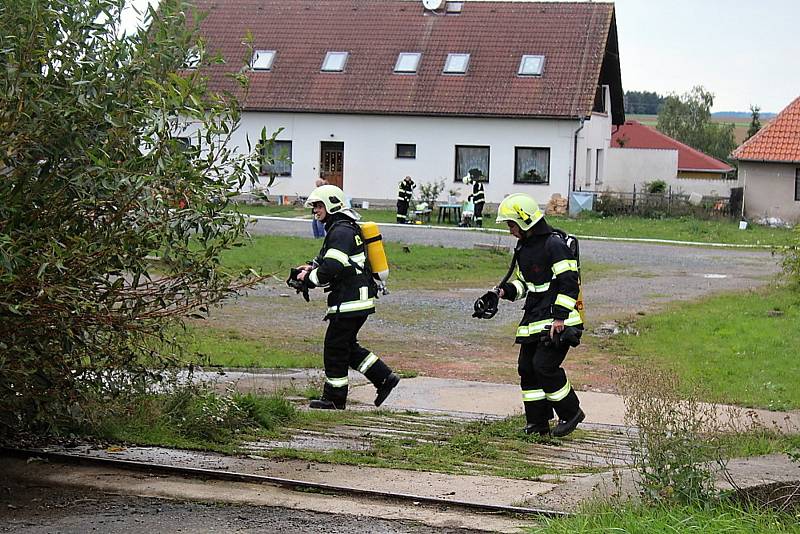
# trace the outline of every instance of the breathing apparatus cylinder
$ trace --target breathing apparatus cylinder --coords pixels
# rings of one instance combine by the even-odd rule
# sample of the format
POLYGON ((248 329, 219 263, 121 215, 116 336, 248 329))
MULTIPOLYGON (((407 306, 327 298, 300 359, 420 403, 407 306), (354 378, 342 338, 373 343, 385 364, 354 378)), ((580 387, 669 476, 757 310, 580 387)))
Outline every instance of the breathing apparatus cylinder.
POLYGON ((372 272, 380 281, 385 283, 388 279, 389 269, 388 261, 382 241, 382 237, 377 224, 373 222, 359 222, 365 246, 366 255, 372 272))

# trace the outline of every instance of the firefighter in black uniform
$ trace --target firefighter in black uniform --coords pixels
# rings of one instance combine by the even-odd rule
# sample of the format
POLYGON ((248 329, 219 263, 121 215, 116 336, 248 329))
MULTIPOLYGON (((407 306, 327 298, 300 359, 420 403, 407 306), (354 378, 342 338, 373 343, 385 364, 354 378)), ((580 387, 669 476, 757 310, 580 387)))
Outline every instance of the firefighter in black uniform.
POLYGON ((484 187, 481 181, 479 181, 481 174, 477 169, 472 169, 468 174, 464 176, 462 180, 465 185, 473 184, 473 189, 472 193, 467 199, 471 199, 474 205, 474 219, 477 227, 482 227, 482 223, 483 219, 482 214, 485 204, 485 198, 484 187))
POLYGON ((413 198, 413 189, 415 188, 415 184, 410 176, 406 176, 399 184, 397 204, 397 223, 402 224, 408 223, 408 211, 410 203, 413 198))
POLYGON ((315 217, 325 224, 326 236, 319 254, 311 263, 299 267, 293 271, 296 280, 308 288, 321 287, 328 291, 326 320, 329 322, 324 341, 324 365, 326 378, 321 400, 311 400, 310 407, 321 409, 345 409, 348 391, 348 368, 356 369, 367 377, 378 390, 374 404, 379 407, 399 382, 399 377, 381 360, 372 352, 360 346, 357 339, 358 333, 370 314, 374 313, 377 288, 368 269, 365 250, 357 220, 360 216, 352 210, 344 207, 344 192, 334 185, 324 185, 313 190, 306 201, 306 207, 311 207, 315 217))
POLYGON ((577 263, 562 234, 554 231, 546 222, 535 200, 526 194, 512 194, 503 200, 498 209, 497 222, 506 222, 512 235, 518 239, 514 255, 516 266, 513 277, 508 276, 500 286, 482 296, 475 304, 475 317, 490 318, 496 313, 499 298, 515 301, 525 298, 524 314, 516 334, 516 343, 521 344, 518 365, 527 425, 523 430, 528 434, 551 434, 549 423, 554 408, 560 422, 552 429, 552 435, 559 437, 571 433, 585 417, 578 399, 561 365, 570 346, 577 346, 583 329, 583 323, 576 305, 579 294, 579 284, 577 263))

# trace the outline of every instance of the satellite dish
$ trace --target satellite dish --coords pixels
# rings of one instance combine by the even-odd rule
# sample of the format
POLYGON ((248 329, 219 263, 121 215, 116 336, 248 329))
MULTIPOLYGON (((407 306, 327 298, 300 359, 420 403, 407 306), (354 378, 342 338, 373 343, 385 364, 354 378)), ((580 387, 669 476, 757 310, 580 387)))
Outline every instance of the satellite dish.
POLYGON ((446 0, 423 0, 422 2, 425 9, 435 11, 443 7, 446 0))

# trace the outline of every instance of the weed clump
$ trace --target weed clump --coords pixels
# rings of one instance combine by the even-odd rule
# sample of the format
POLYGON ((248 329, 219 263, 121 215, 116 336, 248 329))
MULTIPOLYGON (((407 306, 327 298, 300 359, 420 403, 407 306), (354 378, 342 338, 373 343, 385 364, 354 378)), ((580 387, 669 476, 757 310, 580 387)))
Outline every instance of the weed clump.
POLYGON ((726 462, 722 438, 724 433, 717 406, 700 402, 699 390, 680 395, 680 384, 675 374, 655 368, 633 367, 625 371, 623 392, 626 410, 626 422, 638 428, 638 434, 633 443, 634 466, 640 475, 640 487, 645 501, 672 501, 685 504, 705 501, 715 496, 713 462, 724 468, 726 462))

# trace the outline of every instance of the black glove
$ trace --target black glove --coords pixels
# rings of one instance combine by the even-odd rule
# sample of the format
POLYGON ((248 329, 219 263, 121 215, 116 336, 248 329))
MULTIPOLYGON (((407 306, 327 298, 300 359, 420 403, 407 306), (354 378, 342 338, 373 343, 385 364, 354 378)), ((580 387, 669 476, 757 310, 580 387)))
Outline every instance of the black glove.
POLYGON ((295 268, 291 268, 290 275, 286 282, 288 286, 296 290, 298 294, 302 293, 303 297, 307 303, 310 301, 309 294, 309 288, 307 282, 304 280, 299 280, 298 275, 302 270, 295 268))
POLYGON ((582 335, 582 330, 571 326, 567 326, 559 333, 555 333, 551 339, 550 334, 550 329, 543 330, 540 337, 540 342, 545 346, 552 346, 555 348, 560 348, 566 345, 572 347, 577 347, 580 343, 580 339, 582 335))
POLYGON ((560 335, 560 339, 561 343, 565 343, 571 347, 576 347, 580 345, 580 341, 583 331, 584 330, 571 326, 566 326, 560 335))
POLYGON ((474 312, 471 317, 485 319, 490 319, 494 317, 498 311, 499 297, 497 290, 490 290, 474 302, 474 312))

